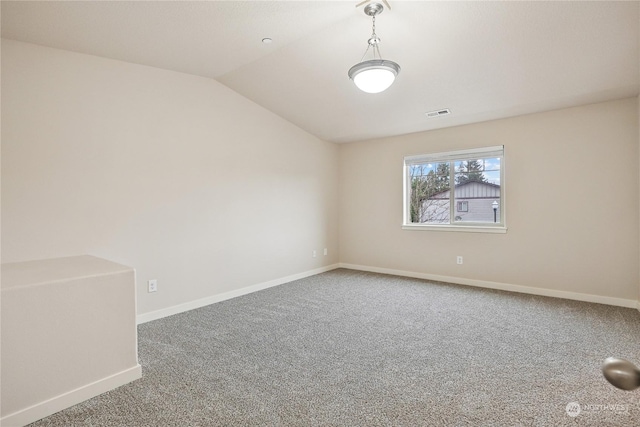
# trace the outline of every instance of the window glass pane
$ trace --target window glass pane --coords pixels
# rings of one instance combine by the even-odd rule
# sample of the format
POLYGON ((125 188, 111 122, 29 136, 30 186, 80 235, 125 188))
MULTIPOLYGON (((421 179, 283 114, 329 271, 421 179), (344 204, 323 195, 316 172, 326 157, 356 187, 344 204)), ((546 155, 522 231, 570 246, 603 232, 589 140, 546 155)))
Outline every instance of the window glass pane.
POLYGON ((500 171, 491 171, 487 172, 484 172, 484 175, 487 181, 488 182, 493 184, 500 185, 500 171))
POLYGON ((504 152, 502 146, 473 149, 426 155, 405 156, 405 169, 409 175, 405 182, 405 197, 406 204, 404 210, 406 224, 443 225, 457 225, 474 227, 473 224, 504 227, 505 221, 502 211, 503 195, 501 166, 504 152))
POLYGON ((455 189, 454 194, 456 207, 464 206, 467 210, 457 209, 454 218, 454 222, 469 222, 492 223, 500 222, 500 199, 501 195, 500 178, 500 159, 492 158, 486 158, 456 162, 455 179, 455 189))
POLYGON ((450 188, 450 165, 447 161, 440 163, 429 163, 413 165, 409 168, 411 188, 410 189, 410 219, 411 223, 419 223, 438 224, 449 223, 450 202, 449 198, 450 188))

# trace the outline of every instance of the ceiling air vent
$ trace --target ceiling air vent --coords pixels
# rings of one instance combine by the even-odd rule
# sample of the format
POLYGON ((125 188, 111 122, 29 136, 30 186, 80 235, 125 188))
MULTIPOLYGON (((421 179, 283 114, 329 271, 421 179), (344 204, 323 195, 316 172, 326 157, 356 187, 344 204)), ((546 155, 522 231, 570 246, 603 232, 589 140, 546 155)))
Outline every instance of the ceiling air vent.
POLYGON ((437 117, 448 115, 451 113, 449 109, 440 109, 442 110, 437 110, 425 113, 428 118, 432 118, 437 117))

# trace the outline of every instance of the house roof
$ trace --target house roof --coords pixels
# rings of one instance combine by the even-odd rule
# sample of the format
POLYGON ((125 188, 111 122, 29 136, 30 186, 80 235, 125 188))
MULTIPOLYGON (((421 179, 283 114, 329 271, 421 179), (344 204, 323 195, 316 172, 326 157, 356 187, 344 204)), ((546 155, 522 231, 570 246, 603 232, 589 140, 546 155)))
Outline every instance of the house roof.
MULTIPOLYGON (((500 197, 500 185, 487 182, 469 181, 462 184, 458 184, 454 186, 454 196, 459 199, 469 199, 492 198, 500 197)), ((450 190, 446 190, 432 195, 429 199, 448 199, 450 190)))

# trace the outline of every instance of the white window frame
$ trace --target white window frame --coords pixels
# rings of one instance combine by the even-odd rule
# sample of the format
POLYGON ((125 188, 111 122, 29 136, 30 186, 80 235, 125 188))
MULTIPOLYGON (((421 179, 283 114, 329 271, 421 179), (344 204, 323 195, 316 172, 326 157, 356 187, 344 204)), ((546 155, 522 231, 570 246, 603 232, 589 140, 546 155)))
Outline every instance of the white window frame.
POLYGON ((457 206, 456 211, 459 212, 468 212, 468 201, 457 201, 457 206))
MULTIPOLYGON (((436 231, 471 232, 492 233, 506 233, 506 199, 504 146, 496 146, 429 154, 414 155, 404 157, 403 178, 403 218, 402 229, 407 230, 436 231), (500 218, 496 223, 464 222, 451 221, 454 216, 456 206, 454 187, 450 191, 450 224, 437 224, 411 223, 410 214, 410 194, 411 185, 410 166, 423 163, 432 163, 453 162, 467 160, 472 160, 491 157, 500 159, 500 195, 499 206, 500 218)), ((450 183, 455 183, 455 167, 450 167, 450 183)))

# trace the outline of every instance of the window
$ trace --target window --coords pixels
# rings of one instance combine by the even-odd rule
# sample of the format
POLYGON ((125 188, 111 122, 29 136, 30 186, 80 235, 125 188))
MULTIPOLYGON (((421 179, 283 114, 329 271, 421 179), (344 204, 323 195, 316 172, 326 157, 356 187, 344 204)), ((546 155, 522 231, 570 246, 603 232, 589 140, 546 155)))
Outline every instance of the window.
POLYGON ((404 157, 404 217, 403 228, 407 229, 500 232, 506 232, 504 208, 504 146, 423 155, 404 157))

